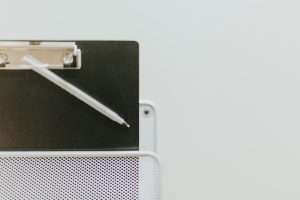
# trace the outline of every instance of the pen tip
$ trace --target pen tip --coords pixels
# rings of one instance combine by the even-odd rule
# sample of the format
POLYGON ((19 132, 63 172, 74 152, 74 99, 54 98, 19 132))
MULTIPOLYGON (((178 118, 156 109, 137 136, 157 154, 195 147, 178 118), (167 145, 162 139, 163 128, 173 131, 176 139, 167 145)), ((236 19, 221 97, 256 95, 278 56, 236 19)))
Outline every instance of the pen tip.
POLYGON ((122 125, 127 127, 128 128, 131 126, 126 122, 122 122, 124 123, 122 125))

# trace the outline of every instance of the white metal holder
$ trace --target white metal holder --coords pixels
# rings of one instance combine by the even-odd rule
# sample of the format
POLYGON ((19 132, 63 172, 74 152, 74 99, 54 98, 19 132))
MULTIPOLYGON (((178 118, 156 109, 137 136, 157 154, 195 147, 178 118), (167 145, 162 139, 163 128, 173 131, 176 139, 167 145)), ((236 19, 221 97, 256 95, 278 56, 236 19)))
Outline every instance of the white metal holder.
POLYGON ((82 200, 83 199, 104 199, 127 200, 137 199, 142 200, 159 200, 161 191, 160 186, 160 166, 158 156, 149 152, 138 152, 134 151, 126 152, 93 152, 89 151, 81 152, 61 152, 0 152, 0 199, 10 200, 15 199, 41 200, 64 199, 82 200))

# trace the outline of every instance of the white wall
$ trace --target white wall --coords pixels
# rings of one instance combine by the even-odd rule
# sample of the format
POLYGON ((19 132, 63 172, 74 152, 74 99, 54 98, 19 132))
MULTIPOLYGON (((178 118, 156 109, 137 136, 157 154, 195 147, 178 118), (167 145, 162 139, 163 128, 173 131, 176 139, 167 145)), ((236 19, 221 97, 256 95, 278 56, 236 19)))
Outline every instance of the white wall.
POLYGON ((141 90, 140 99, 153 101, 156 106, 158 114, 158 150, 164 164, 164 199, 171 200, 193 199, 214 200, 265 200, 300 199, 300 167, 300 56, 300 2, 295 0, 199 0, 195 1, 163 0, 142 1, 136 0, 121 1, 109 0, 82 1, 52 0, 47 1, 31 0, 23 1, 1 0, 0 23, 1 27, 0 39, 60 39, 135 40, 140 42, 141 90))

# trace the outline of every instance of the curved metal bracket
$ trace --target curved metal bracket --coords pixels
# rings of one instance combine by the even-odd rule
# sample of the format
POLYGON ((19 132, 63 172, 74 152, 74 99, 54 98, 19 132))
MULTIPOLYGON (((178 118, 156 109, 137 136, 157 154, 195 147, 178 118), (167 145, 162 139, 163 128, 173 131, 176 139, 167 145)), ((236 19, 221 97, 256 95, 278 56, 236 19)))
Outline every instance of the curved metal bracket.
POLYGON ((144 101, 140 101, 139 106, 139 111, 140 137, 140 142, 139 140, 140 146, 140 150, 143 150, 156 152, 157 150, 157 132, 156 113, 155 108, 153 104, 149 102, 144 101))

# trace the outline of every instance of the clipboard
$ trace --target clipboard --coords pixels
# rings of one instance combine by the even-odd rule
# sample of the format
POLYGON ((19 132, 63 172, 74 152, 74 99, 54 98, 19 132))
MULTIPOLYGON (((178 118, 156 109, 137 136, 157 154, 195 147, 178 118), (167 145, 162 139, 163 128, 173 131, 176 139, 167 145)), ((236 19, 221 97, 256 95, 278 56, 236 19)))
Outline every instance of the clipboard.
POLYGON ((91 150, 139 150, 139 47, 137 42, 133 41, 74 41, 81 52, 81 69, 72 70, 50 69, 57 75, 77 87, 116 112, 130 124, 130 128, 124 127, 112 121, 92 108, 31 70, 0 70, 0 83, 1 87, 0 98, 0 150, 22 151, 91 150))

